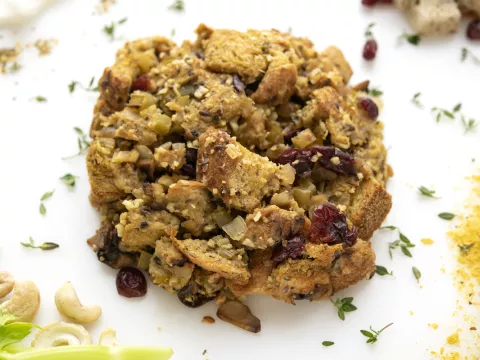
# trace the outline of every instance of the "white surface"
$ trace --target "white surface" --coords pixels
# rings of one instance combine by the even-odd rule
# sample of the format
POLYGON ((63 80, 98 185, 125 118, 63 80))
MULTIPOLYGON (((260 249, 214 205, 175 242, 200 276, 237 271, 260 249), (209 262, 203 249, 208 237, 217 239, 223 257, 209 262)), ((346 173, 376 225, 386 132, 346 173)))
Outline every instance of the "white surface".
POLYGON ((106 326, 117 329, 120 343, 133 345, 148 344, 172 346, 176 354, 174 359, 314 359, 429 359, 429 349, 437 350, 458 324, 452 315, 458 296, 449 273, 453 259, 445 234, 449 224, 436 216, 438 212, 456 210, 466 194, 464 177, 472 173, 480 161, 479 133, 464 135, 461 123, 446 120, 437 125, 429 110, 433 106, 449 108, 462 101, 464 113, 480 120, 478 89, 480 67, 459 61, 461 47, 467 45, 479 55, 480 45, 467 44, 463 30, 451 38, 423 41, 420 46, 397 45, 396 38, 408 26, 401 14, 387 7, 378 7, 371 11, 361 8, 360 0, 326 1, 186 1, 186 13, 179 14, 166 10, 171 1, 121 0, 105 15, 94 14, 96 1, 74 0, 60 2, 23 29, 1 31, 0 47, 11 46, 17 41, 30 44, 39 38, 55 38, 60 41, 50 56, 38 57, 36 49, 27 49, 19 60, 25 67, 18 73, 0 76, 1 139, 0 144, 2 203, 0 210, 0 268, 8 270, 18 279, 33 279, 41 289, 42 306, 36 322, 44 324, 61 319, 54 306, 54 292, 64 281, 72 281, 83 303, 99 303, 103 309, 101 321, 87 328, 97 337, 106 326), (392 261, 388 256, 388 242, 396 239, 393 233, 382 231, 371 239, 380 264, 394 270, 395 278, 377 276, 337 295, 354 297, 354 304, 359 308, 342 322, 330 302, 300 302, 294 307, 266 297, 249 298, 248 304, 262 322, 262 332, 254 335, 218 320, 213 326, 201 323, 202 316, 215 314, 215 305, 211 303, 194 310, 186 308, 173 296, 151 284, 146 298, 131 300, 117 296, 115 285, 115 271, 99 263, 85 242, 99 225, 99 218, 88 202, 89 185, 83 156, 65 162, 61 157, 77 152, 75 125, 88 130, 96 94, 78 89, 70 95, 66 86, 74 79, 87 84, 92 76, 100 77, 104 67, 114 62, 114 54, 123 41, 110 42, 102 32, 102 26, 128 16, 127 23, 119 27, 117 34, 126 40, 158 34, 169 36, 172 28, 176 29, 175 40, 194 39, 193 30, 200 21, 218 28, 277 28, 285 31, 291 26, 295 35, 309 37, 319 50, 331 44, 341 47, 355 72, 352 84, 368 78, 383 90, 385 106, 380 118, 385 122, 386 145, 390 148, 389 160, 396 172, 388 187, 395 201, 387 223, 397 225, 417 245, 410 260, 396 250, 392 261), (364 28, 371 22, 377 22, 374 32, 379 44, 377 60, 367 64, 361 57, 364 28), (52 241, 62 246, 53 252, 26 249, 20 246, 30 235, 38 242, 52 241), (358 331, 372 326, 377 330, 390 322, 395 322, 372 347, 358 331), (421 185, 434 187, 441 199, 433 200, 419 197, 415 188, 421 185), (79 176, 75 190, 70 192, 57 178, 69 172, 79 176), (38 212, 40 195, 55 188, 55 195, 45 203, 47 214, 44 218, 38 212), (415 92, 421 92, 425 109, 419 109, 409 102, 415 92), (410 272, 413 264, 422 271, 421 289, 410 272), (429 247, 419 243, 422 237, 433 237, 435 244, 429 247), (48 103, 38 103, 30 99, 36 95, 46 96, 48 103), (324 348, 320 343, 325 340, 335 341, 335 346, 324 348), (441 326, 435 331, 426 325, 434 321, 441 326), (443 264, 447 270, 445 275, 440 270, 443 264))

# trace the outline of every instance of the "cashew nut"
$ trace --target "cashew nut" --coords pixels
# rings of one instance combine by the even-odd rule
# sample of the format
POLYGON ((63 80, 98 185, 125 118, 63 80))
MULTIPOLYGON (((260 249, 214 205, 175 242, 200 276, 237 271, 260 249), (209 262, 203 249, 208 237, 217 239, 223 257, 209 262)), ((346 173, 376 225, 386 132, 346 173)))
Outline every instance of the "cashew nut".
POLYGON ((67 282, 56 291, 55 299, 56 307, 61 314, 70 320, 76 323, 91 323, 96 321, 101 316, 102 312, 101 308, 97 305, 83 306, 80 302, 74 289, 71 283, 67 282))
POLYGON ((92 338, 86 329, 80 325, 62 322, 56 322, 43 327, 35 336, 30 345, 35 348, 47 348, 61 346, 67 346, 92 345, 92 338))
POLYGON ((116 330, 115 330, 111 328, 106 328, 101 334, 99 340, 99 345, 104 346, 112 347, 117 346, 119 346, 119 343, 117 342, 116 335, 116 330))
POLYGON ((31 322, 37 313, 40 306, 40 294, 38 289, 32 281, 22 281, 15 284, 13 295, 11 299, 3 303, 0 308, 16 317, 16 321, 23 322, 31 322))
POLYGON ((13 278, 9 273, 4 271, 0 271, 0 299, 4 297, 10 293, 13 289, 15 283, 13 278))

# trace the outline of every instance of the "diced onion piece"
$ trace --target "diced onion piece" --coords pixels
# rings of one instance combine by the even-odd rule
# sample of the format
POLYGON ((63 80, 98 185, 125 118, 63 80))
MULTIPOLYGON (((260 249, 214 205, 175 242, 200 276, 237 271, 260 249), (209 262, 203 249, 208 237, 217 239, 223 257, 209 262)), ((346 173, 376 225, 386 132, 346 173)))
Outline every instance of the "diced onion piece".
POLYGON ((157 101, 155 97, 151 94, 146 92, 139 91, 135 91, 130 95, 130 99, 128 105, 129 106, 139 107, 141 111, 142 110, 146 109, 153 105, 155 105, 157 101))
POLYGON ((316 140, 316 138, 312 131, 309 129, 305 129, 292 138, 292 142, 295 147, 295 148, 299 148, 301 149, 306 148, 313 144, 316 140))
POLYGON ((223 226, 222 227, 222 228, 228 236, 232 239, 237 241, 242 239, 246 231, 246 224, 244 220, 241 216, 237 216, 233 221, 223 226))

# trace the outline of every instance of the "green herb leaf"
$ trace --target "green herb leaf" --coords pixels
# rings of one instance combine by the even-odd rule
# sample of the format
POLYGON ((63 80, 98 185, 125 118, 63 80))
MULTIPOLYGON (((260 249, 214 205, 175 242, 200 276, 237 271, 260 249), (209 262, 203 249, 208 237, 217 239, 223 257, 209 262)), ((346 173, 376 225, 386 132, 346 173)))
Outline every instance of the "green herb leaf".
POLYGON ((345 320, 345 314, 343 310, 341 309, 339 309, 337 315, 338 313, 338 317, 343 321, 345 320))
POLYGON ((350 303, 344 303, 342 306, 342 310, 345 312, 351 312, 357 310, 357 307, 350 303))
POLYGON ((21 342, 24 339, 30 334, 32 329, 35 327, 33 324, 21 322, 14 322, 4 326, 0 326, 0 351, 4 350, 7 346, 21 342))
POLYGON ((173 38, 174 37, 176 33, 176 29, 174 28, 172 28, 171 31, 170 36, 173 38))
POLYGON ((78 134, 77 144, 79 149, 78 153, 71 156, 65 157, 61 159, 65 160, 80 155, 84 153, 89 149, 90 143, 87 138, 87 134, 84 134, 83 130, 77 127, 74 127, 74 131, 78 134))
POLYGON ((435 194, 435 190, 431 190, 423 186, 420 186, 418 189, 421 195, 432 198, 438 199, 440 199, 433 194, 435 194))
POLYGON ((322 345, 326 347, 334 345, 334 342, 330 341, 324 341, 323 340, 322 345))
POLYGON ((60 178, 59 179, 66 185, 71 188, 74 188, 75 184, 75 179, 77 178, 73 175, 69 173, 66 174, 60 178))
POLYGON ((383 91, 380 90, 375 88, 373 88, 368 90, 368 94, 372 96, 379 96, 383 95, 383 91))
POLYGON ((183 12, 185 9, 185 5, 183 0, 176 0, 167 8, 170 10, 176 11, 179 12, 183 12))
POLYGON ((46 102, 47 100, 45 97, 41 96, 37 96, 32 99, 36 100, 38 102, 46 102))
POLYGON ((461 61, 463 62, 469 57, 471 58, 475 65, 480 65, 480 58, 474 55, 469 49, 464 47, 464 48, 461 49, 461 61))
POLYGON ((391 230, 395 230, 398 228, 395 226, 388 225, 390 226, 384 226, 380 228, 380 230, 384 230, 386 229, 391 230))
POLYGON ((389 272, 384 266, 376 265, 376 269, 375 271, 377 275, 383 276, 387 275, 392 276, 393 274, 393 272, 389 272))
POLYGON ((409 43, 416 46, 417 45, 420 43, 421 39, 419 35, 417 34, 410 34, 404 31, 399 37, 398 39, 400 40, 404 39, 409 43))
POLYGON ((412 255, 410 251, 409 252, 408 247, 402 245, 401 248, 402 253, 407 256, 410 257, 412 257, 412 255))
POLYGON ((472 247, 474 246, 474 243, 470 244, 458 245, 460 251, 462 255, 467 255, 472 247))
POLYGON ((19 71, 22 67, 22 65, 15 61, 8 69, 8 72, 12 72, 11 73, 19 71))
POLYGON ((464 115, 462 113, 461 119, 465 129, 465 133, 470 132, 468 131, 473 131, 478 125, 476 122, 476 120, 472 118, 467 121, 464 115))
POLYGON ((110 40, 114 40, 116 27, 117 25, 121 25, 125 23, 127 20, 127 18, 124 18, 116 22, 113 22, 109 25, 105 25, 102 30, 110 39, 110 40))
POLYGON ((421 277, 421 273, 414 265, 412 268, 412 271, 414 275, 417 280, 418 283, 421 277))
POLYGON ((452 220, 455 216, 454 214, 446 212, 442 212, 444 213, 439 213, 438 215, 441 219, 448 220, 452 220))
POLYGON ((52 191, 44 193, 41 198, 40 201, 44 201, 48 199, 53 196, 55 190, 52 190, 52 191))
POLYGON ((69 93, 73 93, 74 92, 76 87, 78 83, 77 81, 73 81, 68 85, 69 93))
POLYGON ((28 243, 21 242, 20 244, 25 247, 28 248, 40 249, 46 251, 55 249, 59 247, 59 245, 55 243, 51 242, 45 242, 38 246, 35 245, 33 240, 31 236, 28 243))
POLYGON ((412 243, 410 241, 403 233, 399 232, 399 236, 401 241, 408 244, 412 243))
POLYGON ((366 38, 367 37, 369 38, 372 37, 373 37, 372 29, 376 24, 374 23, 370 23, 367 27, 364 34, 366 38))
POLYGON ((204 351, 203 349, 202 355, 205 355, 207 352, 206 348, 204 351))
POLYGON ((361 333, 365 336, 369 338, 373 338, 374 336, 374 334, 366 330, 360 330, 361 333))
POLYGON ((7 323, 14 322, 16 318, 15 316, 5 311, 0 308, 0 326, 3 326, 7 324, 7 323))
POLYGON ((121 24, 120 25, 125 23, 126 22, 128 18, 123 18, 117 22, 119 23, 117 24, 121 24))
POLYGON ((390 323, 378 331, 373 330, 371 326, 370 327, 371 332, 366 330, 360 330, 360 331, 367 339, 366 343, 368 343, 372 344, 376 342, 377 342, 378 338, 379 335, 386 329, 390 326, 394 324, 392 323, 390 323))
POLYGON ((45 216, 46 214, 46 209, 43 203, 41 203, 39 207, 39 211, 41 215, 45 216))
POLYGON ((352 304, 353 300, 353 297, 342 298, 344 299, 337 298, 334 302, 331 298, 331 301, 338 310, 337 315, 338 313, 338 317, 342 320, 345 320, 345 312, 351 312, 357 310, 357 307, 352 304))
POLYGON ((415 94, 414 95, 411 101, 417 106, 421 108, 423 108, 424 107, 422 103, 421 104, 420 99, 421 93, 419 92, 415 94))
POLYGON ((462 105, 463 104, 459 103, 453 108, 453 112, 457 112, 461 110, 462 105))

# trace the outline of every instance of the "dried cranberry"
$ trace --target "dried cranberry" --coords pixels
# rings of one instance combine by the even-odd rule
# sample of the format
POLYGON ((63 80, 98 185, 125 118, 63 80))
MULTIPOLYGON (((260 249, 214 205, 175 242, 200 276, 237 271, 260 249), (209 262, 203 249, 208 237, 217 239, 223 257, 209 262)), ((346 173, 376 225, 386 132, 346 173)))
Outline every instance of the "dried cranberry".
POLYGON ((279 164, 290 164, 295 168, 297 176, 301 178, 309 175, 314 165, 312 158, 316 155, 322 155, 317 159, 317 163, 329 170, 342 175, 353 175, 357 173, 354 165, 355 161, 352 155, 341 151, 333 146, 314 146, 309 149, 302 149, 290 148, 285 150, 275 161, 279 164), (335 157, 339 158, 338 163, 334 163, 330 160, 335 157))
POLYGON ((379 114, 379 112, 378 107, 374 101, 368 98, 359 98, 359 103, 363 110, 367 112, 369 117, 373 120, 376 120, 379 114))
POLYGON ((367 60, 371 60, 375 58, 377 52, 377 48, 378 49, 376 40, 372 39, 368 39, 370 40, 367 40, 364 46, 363 53, 363 58, 367 60))
POLYGON ((186 151, 185 155, 186 159, 186 162, 190 164, 196 164, 197 160, 197 156, 198 150, 194 148, 187 148, 186 151))
POLYGON ((393 0, 377 0, 377 2, 387 4, 392 4, 393 2, 393 0))
POLYGON ((116 280, 116 284, 117 290, 119 295, 129 298, 137 297, 141 297, 145 295, 147 291, 147 284, 146 279, 142 272, 135 268, 131 267, 127 267, 120 270, 117 275, 116 280))
POLYGON ((289 258, 296 259, 300 258, 305 250, 304 241, 302 237, 297 236, 287 241, 285 246, 282 245, 277 247, 274 251, 271 258, 275 264, 275 266, 281 263, 289 258))
POLYGON ((377 0, 362 0, 362 4, 366 6, 372 6, 376 4, 377 0))
POLYGON ((311 226, 309 233, 309 241, 316 243, 339 244, 343 243, 348 246, 352 246, 355 244, 357 237, 357 231, 354 225, 351 230, 349 230, 345 214, 341 213, 336 206, 330 203, 325 203, 316 208, 313 213, 311 226))
POLYGON ((205 60, 205 56, 204 53, 198 52, 194 52, 195 56, 200 59, 203 60, 205 60))
POLYGON ((472 40, 480 40, 480 20, 472 20, 468 25, 466 33, 467 37, 472 40))
POLYGON ((240 79, 238 75, 234 74, 233 77, 233 85, 234 89, 238 92, 240 92, 244 91, 246 86, 245 85, 241 79, 240 79))
POLYGON ((288 144, 292 144, 291 143, 292 138, 296 136, 300 131, 300 129, 294 129, 296 130, 291 130, 285 133, 284 136, 284 142, 288 144))
POLYGON ((188 164, 184 164, 180 170, 182 174, 191 178, 195 179, 196 177, 196 169, 195 165, 194 165, 187 163, 188 164))
POLYGON ((135 79, 132 84, 131 89, 131 91, 139 90, 142 91, 148 91, 150 88, 150 81, 147 75, 148 74, 143 74, 135 79))

